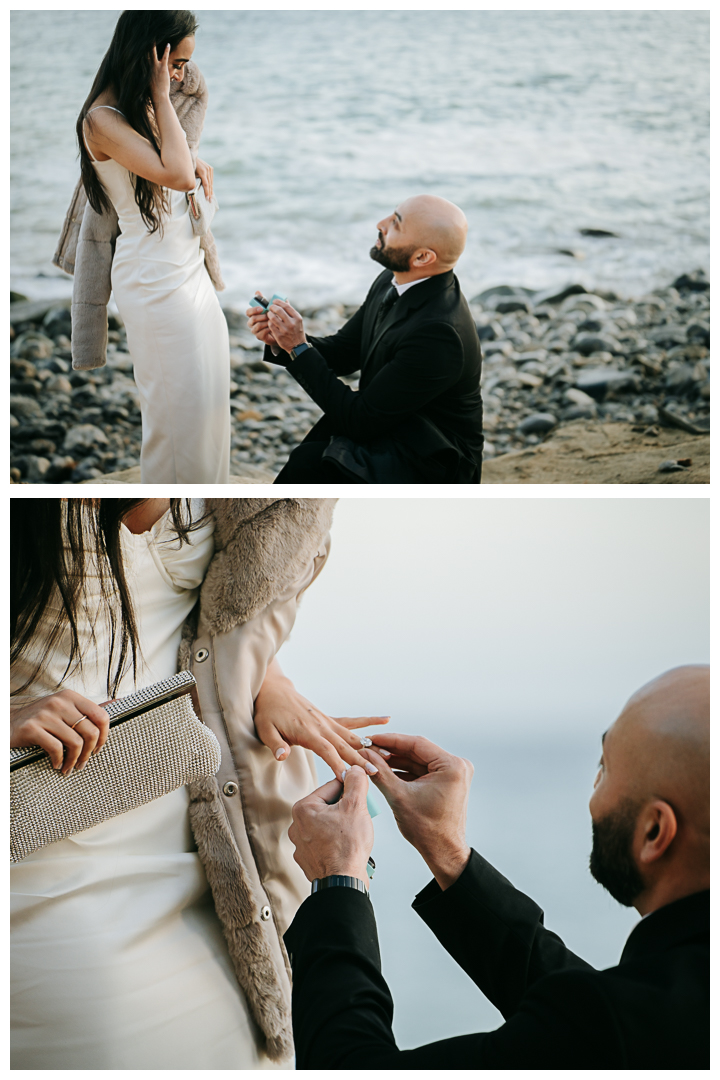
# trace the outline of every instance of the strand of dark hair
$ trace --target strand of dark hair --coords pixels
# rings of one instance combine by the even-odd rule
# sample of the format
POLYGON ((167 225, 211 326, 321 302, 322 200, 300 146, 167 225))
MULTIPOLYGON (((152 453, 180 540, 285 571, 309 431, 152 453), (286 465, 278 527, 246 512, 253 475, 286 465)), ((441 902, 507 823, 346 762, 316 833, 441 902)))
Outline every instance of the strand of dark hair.
MULTIPOLYGON (((62 635, 69 630, 70 643, 65 671, 57 684, 58 688, 70 672, 82 669, 79 626, 86 574, 90 567, 98 574, 99 587, 108 622, 110 643, 107 672, 107 692, 114 697, 121 679, 130 667, 136 674, 140 652, 138 627, 123 562, 121 534, 121 523, 130 510, 145 500, 113 499, 94 500, 74 499, 11 499, 11 664, 26 654, 35 638, 51 598, 59 596, 60 609, 44 640, 45 654, 51 653, 62 635)), ((190 500, 170 499, 170 510, 174 532, 182 543, 188 543, 190 534, 207 520, 207 514, 192 520, 190 500)), ((14 694, 22 693, 31 686, 42 667, 42 657, 22 685, 15 688, 14 694)))
MULTIPOLYGON (((92 133, 93 118, 87 114, 99 96, 110 89, 116 98, 116 107, 136 131, 148 140, 160 157, 160 152, 150 92, 152 69, 151 52, 154 48, 159 59, 167 43, 173 49, 186 37, 195 35, 198 24, 192 11, 154 11, 134 10, 123 12, 118 21, 112 40, 99 68, 91 89, 78 118, 76 128, 83 185, 90 205, 99 214, 112 210, 110 200, 94 168, 85 144, 84 130, 92 133)), ((131 174, 138 208, 144 222, 151 233, 162 228, 161 218, 168 210, 167 195, 162 187, 143 177, 131 174)))

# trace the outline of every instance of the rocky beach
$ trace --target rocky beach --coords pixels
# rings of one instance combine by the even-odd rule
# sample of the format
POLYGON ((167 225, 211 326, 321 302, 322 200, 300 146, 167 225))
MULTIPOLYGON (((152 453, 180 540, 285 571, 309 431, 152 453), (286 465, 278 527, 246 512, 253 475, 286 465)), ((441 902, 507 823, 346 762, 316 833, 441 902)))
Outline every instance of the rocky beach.
MULTIPOLYGON (((610 291, 589 291, 577 284, 547 293, 503 285, 485 291, 469 301, 484 353, 482 388, 485 408, 486 459, 501 478, 489 482, 534 482, 497 467, 558 438, 566 428, 573 436, 574 453, 600 429, 612 435, 612 425, 622 425, 646 446, 668 449, 646 482, 664 482, 671 473, 677 482, 708 482, 686 447, 709 435, 709 282, 702 271, 682 274, 667 286, 630 300, 610 291), (686 437, 676 444, 662 437, 669 430, 686 437)), ((70 302, 33 301, 11 293, 11 483, 90 483, 138 466, 142 421, 122 322, 110 314, 107 366, 91 371, 72 370, 70 302)), ((225 308, 231 344, 232 475, 254 483, 271 480, 320 415, 319 409, 284 369, 266 363, 241 311, 225 308)), ((353 307, 338 305, 302 312, 308 334, 333 334, 353 312, 353 307)), ((555 478, 546 463, 541 482, 593 482, 584 473, 573 480, 571 465, 555 478)), ((634 475, 623 476, 621 460, 610 482, 638 482, 634 475)))

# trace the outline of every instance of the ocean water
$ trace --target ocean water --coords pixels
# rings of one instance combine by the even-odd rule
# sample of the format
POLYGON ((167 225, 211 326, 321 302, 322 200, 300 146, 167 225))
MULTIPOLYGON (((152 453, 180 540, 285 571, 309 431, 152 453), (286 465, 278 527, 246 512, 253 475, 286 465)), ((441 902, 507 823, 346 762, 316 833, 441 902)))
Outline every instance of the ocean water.
MULTIPOLYGON (((220 209, 214 230, 228 287, 224 300, 243 306, 255 288, 284 293, 301 306, 360 301, 378 268, 368 257, 378 221, 407 196, 428 190, 462 205, 470 221, 470 242, 457 270, 467 296, 501 282, 541 289, 574 281, 636 295, 669 281, 682 271, 708 265, 708 204, 709 12, 697 11, 201 11, 195 56, 210 85, 210 104, 200 154, 214 166, 220 209), (598 239, 579 235, 582 228, 608 229, 619 237, 598 239)), ((11 17, 11 282, 31 297, 69 295, 72 282, 49 264, 78 171, 73 125, 112 33, 118 11, 12 11, 11 17)))
MULTIPOLYGON (((439 735, 437 720, 428 721, 426 734, 452 751, 471 760, 475 768, 468 815, 467 841, 518 888, 532 897, 545 911, 545 926, 558 934, 573 951, 599 969, 616 965, 628 934, 640 918, 634 910, 620 907, 591 877, 587 865, 592 842, 588 802, 600 752, 600 737, 505 739, 474 735, 472 721, 460 719, 439 735)), ((376 872, 370 888, 378 925, 384 975, 391 989, 395 1005, 394 1031, 397 1043, 403 1049, 451 1036, 495 1029, 503 1023, 503 1018, 445 951, 411 907, 413 898, 432 878, 421 858, 400 836, 390 810, 381 795, 375 795, 382 812, 374 819, 376 872)), ((332 775, 322 762, 317 770, 323 782, 332 775)))

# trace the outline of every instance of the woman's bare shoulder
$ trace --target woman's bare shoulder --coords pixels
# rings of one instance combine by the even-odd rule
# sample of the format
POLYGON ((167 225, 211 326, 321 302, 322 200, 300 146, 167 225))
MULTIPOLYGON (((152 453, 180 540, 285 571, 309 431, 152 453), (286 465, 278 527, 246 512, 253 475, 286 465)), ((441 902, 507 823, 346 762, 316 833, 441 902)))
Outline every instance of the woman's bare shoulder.
POLYGON ((116 106, 99 98, 91 106, 84 119, 84 136, 91 153, 101 162, 107 160, 108 156, 106 150, 116 146, 127 138, 125 133, 133 131, 124 115, 117 110, 116 106))
POLYGON ((86 114, 85 120, 88 127, 103 129, 120 124, 127 124, 127 120, 118 109, 114 101, 101 96, 92 103, 86 114))

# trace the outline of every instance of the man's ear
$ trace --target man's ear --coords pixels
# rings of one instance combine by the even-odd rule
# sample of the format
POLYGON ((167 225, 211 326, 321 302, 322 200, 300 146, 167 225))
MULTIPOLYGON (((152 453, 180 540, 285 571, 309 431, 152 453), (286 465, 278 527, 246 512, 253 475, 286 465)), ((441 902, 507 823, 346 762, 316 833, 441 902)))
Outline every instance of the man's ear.
POLYGON ((636 844, 640 845, 637 853, 638 863, 647 865, 652 864, 665 853, 676 836, 677 830, 677 819, 674 811, 670 804, 662 800, 654 800, 641 810, 638 820, 636 834, 636 844))
POLYGON ((437 256, 435 252, 430 249, 420 249, 413 258, 413 265, 419 268, 428 268, 437 261, 437 256))

